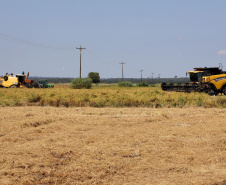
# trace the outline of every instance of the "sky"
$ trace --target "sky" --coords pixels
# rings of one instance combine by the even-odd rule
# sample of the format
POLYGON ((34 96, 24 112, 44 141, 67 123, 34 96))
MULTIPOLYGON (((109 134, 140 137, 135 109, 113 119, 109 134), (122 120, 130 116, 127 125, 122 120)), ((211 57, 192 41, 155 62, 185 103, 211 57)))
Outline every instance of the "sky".
POLYGON ((193 70, 194 67, 217 67, 221 62, 226 70, 226 24, 225 20, 226 16, 226 0, 126 0, 8 0, 0 0, 0 76, 7 72, 17 74, 24 72, 30 72, 30 76, 49 77, 69 77, 76 78, 80 76, 80 52, 79 47, 86 48, 82 50, 82 77, 87 77, 89 72, 98 72, 101 78, 122 78, 122 66, 120 63, 124 62, 123 68, 124 78, 140 78, 142 69, 142 74, 143 78, 158 77, 162 78, 181 77, 186 77, 186 71, 193 70))

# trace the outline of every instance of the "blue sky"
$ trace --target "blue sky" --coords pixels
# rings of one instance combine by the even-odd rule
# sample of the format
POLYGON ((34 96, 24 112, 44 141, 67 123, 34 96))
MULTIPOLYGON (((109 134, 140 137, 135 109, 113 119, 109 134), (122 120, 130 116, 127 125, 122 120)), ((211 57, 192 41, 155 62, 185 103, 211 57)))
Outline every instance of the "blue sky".
POLYGON ((82 77, 86 77, 89 72, 99 72, 101 78, 114 78, 121 77, 121 72, 122 66, 118 63, 124 62, 124 78, 140 78, 140 70, 143 70, 143 78, 151 77, 151 73, 154 73, 154 77, 172 77, 176 76, 181 77, 185 76, 186 71, 191 70, 195 67, 210 67, 217 66, 222 63, 226 71, 226 24, 225 20, 226 14, 226 0, 139 0, 36 0, 0 0, 0 74, 12 73, 30 72, 30 76, 57 77, 79 77, 79 51, 75 47, 87 47, 82 52, 82 77))

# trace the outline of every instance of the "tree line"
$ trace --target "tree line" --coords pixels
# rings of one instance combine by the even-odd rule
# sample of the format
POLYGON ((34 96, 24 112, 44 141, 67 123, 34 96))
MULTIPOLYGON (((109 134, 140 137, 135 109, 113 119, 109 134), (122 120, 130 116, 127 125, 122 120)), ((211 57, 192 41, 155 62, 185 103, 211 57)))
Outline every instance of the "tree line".
MULTIPOLYGON (((189 83, 189 78, 185 77, 181 78, 153 78, 155 79, 149 78, 144 78, 143 77, 142 82, 146 82, 148 84, 155 84, 164 82, 167 83, 189 83)), ((70 83, 76 78, 70 78, 50 77, 29 77, 29 79, 33 80, 36 82, 38 82, 40 80, 48 80, 48 83, 70 83)), ((109 84, 114 83, 118 83, 122 81, 122 78, 100 78, 100 83, 104 83, 109 84)), ((124 81, 128 81, 134 83, 134 84, 141 83, 141 79, 139 78, 124 78, 124 81)))

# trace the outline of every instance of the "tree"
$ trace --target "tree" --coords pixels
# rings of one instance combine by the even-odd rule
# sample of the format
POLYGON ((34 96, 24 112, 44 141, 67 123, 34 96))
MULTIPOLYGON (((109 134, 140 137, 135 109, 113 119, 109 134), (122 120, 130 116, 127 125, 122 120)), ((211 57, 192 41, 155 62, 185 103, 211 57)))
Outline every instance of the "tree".
POLYGON ((99 83, 100 82, 100 78, 99 73, 95 72, 91 72, 88 74, 88 78, 92 79, 92 82, 95 83, 99 83))

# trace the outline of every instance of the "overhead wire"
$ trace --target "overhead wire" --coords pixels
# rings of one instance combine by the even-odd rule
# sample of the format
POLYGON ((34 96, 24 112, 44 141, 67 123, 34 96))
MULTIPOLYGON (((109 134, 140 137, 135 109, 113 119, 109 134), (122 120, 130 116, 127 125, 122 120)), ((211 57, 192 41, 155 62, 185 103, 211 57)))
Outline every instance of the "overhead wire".
MULTIPOLYGON (((99 57, 92 52, 86 48, 86 51, 84 53, 85 55, 93 59, 99 63, 102 63, 103 62, 108 65, 111 64, 109 65, 114 65, 114 67, 116 63, 117 64, 122 61, 117 58, 119 57, 116 57, 115 62, 108 62, 105 60, 99 57)), ((125 61, 127 65, 123 68, 126 68, 123 70, 128 71, 132 71, 136 73, 136 70, 137 72, 137 76, 139 76, 139 70, 137 70, 134 68, 134 66, 129 65, 129 62, 125 61)), ((119 68, 120 70, 120 65, 119 68)))
MULTIPOLYGON (((14 37, 11 36, 6 34, 0 33, 0 39, 6 40, 8 41, 17 43, 27 45, 38 47, 53 49, 74 49, 74 47, 70 46, 67 47, 63 46, 57 46, 45 44, 32 41, 22 39, 14 37)), ((86 49, 87 52, 82 53, 84 54, 89 57, 90 57, 98 62, 111 63, 113 63, 108 61, 107 61, 96 55, 88 49, 86 49)))
POLYGON ((0 38, 4 40, 7 40, 8 41, 17 43, 27 45, 38 47, 53 49, 72 49, 73 47, 57 46, 45 44, 32 41, 28 41, 28 40, 21 39, 14 37, 4 34, 0 33, 0 38))
MULTIPOLYGON (((117 61, 113 62, 108 62, 105 60, 99 57, 89 50, 88 51, 86 47, 86 51, 82 53, 85 55, 91 58, 99 63, 101 63, 102 65, 103 61, 106 65, 110 65, 109 64, 113 66, 114 65, 115 67, 115 64, 119 64, 120 60, 118 58, 114 59, 117 61)), ((128 69, 134 71, 135 71, 137 70, 132 67, 134 66, 130 66, 129 63, 126 62, 127 65, 125 67, 125 71, 128 71, 128 69)), ((139 76, 139 71, 137 71, 137 75, 139 76)), ((121 70, 120 66, 118 66, 119 68, 119 70, 121 70)))
MULTIPOLYGON (((32 41, 22 39, 14 37, 11 36, 6 34, 0 33, 0 39, 2 39, 8 41, 31 46, 44 48, 53 49, 61 50, 74 49, 74 47, 70 46, 67 47, 63 46, 57 46, 45 44, 32 41)), ((109 65, 115 65, 115 63, 113 62, 107 61, 98 56, 88 49, 86 47, 86 51, 88 52, 84 52, 82 53, 91 58, 99 63, 103 63, 109 65)), ((129 66, 125 68, 131 68, 131 66, 129 66)), ((119 60, 118 62, 120 62, 119 60)))
MULTIPOLYGON (((11 35, 5 35, 7 34, 0 33, 0 39, 6 40, 7 41, 16 43, 26 45, 37 47, 45 48, 49 49, 66 50, 73 49, 74 51, 74 47, 70 46, 67 47, 63 46, 57 46, 51 45, 35 42, 22 39, 10 36, 11 35)), ((64 67, 63 66, 56 63, 54 64, 57 65, 58 69, 64 70, 64 67)))
POLYGON ((109 64, 109 61, 107 61, 97 56, 90 51, 91 50, 86 49, 87 51, 88 52, 84 52, 86 56, 90 57, 99 63, 104 63, 107 64, 105 63, 109 64))

